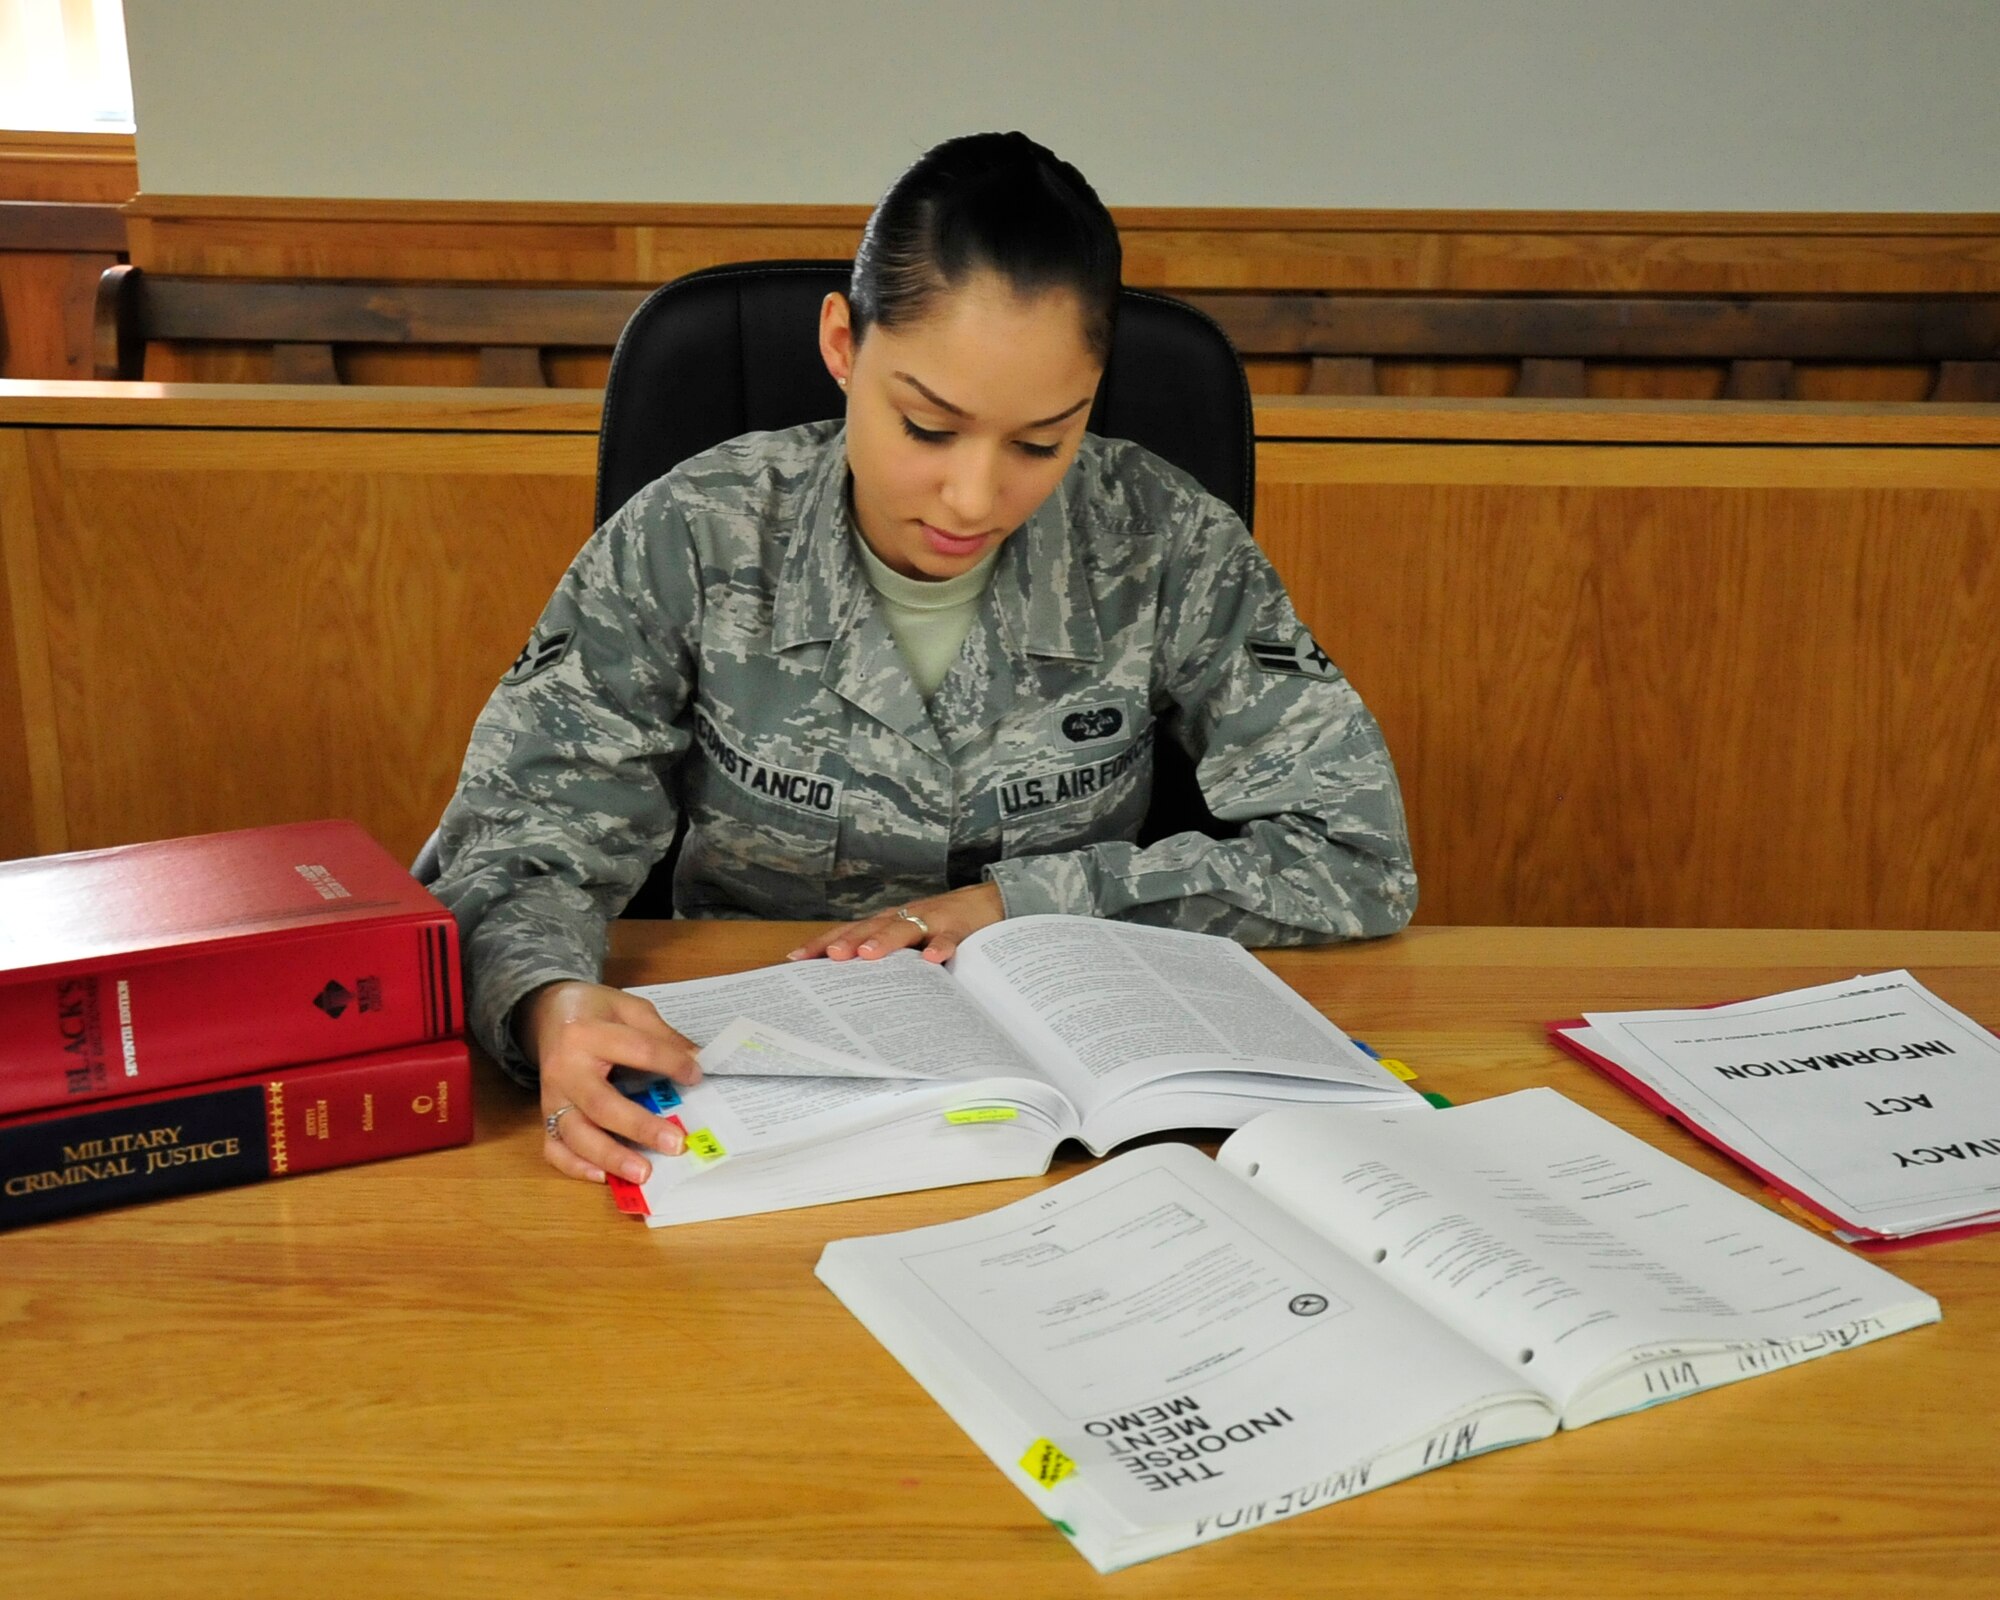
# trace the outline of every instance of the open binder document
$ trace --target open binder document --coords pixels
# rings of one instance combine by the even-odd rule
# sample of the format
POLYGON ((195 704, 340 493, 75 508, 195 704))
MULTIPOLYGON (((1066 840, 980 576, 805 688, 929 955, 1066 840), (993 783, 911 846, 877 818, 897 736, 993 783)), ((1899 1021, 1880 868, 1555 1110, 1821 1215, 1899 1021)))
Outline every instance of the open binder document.
POLYGON ((652 1175, 642 1186, 613 1186, 621 1206, 660 1226, 1044 1171, 1061 1141, 1078 1137, 1095 1155, 1141 1135, 1182 1128, 1234 1128, 1275 1106, 1417 1107, 1429 1105, 1231 940, 1074 916, 1026 916, 981 929, 943 966, 906 951, 873 961, 790 963, 731 976, 638 988, 669 1024, 702 1047, 703 1082, 684 1088, 656 1078, 627 1090, 686 1129, 689 1149, 679 1158, 651 1154, 652 1175))
POLYGON ((1709 1008, 1588 1014, 1579 1022, 1551 1024, 1551 1039, 1736 1159, 1852 1242, 1887 1244, 2000 1225, 2000 1040, 1901 970, 1709 1008))
POLYGON ((1674 1160, 1545 1088, 1429 1113, 1273 1112, 1229 1137, 1214 1162, 1181 1143, 1141 1148, 1005 1208, 959 1222, 827 1245, 816 1273, 1045 1517, 1103 1572, 1315 1508, 1460 1459, 1789 1366, 1938 1319, 1937 1302, 1863 1259, 1674 1160))

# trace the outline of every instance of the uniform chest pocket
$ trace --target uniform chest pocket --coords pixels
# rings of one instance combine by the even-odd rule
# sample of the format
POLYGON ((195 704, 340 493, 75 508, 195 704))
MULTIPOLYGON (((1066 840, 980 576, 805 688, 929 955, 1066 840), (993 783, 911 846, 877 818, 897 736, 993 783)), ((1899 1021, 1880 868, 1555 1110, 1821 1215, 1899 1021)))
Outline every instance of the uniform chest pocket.
POLYGON ((703 874, 726 876, 744 904, 778 916, 799 915, 801 883, 824 883, 832 871, 838 845, 843 784, 838 778, 767 759, 748 742, 727 732, 699 710, 694 719, 695 747, 685 763, 683 790, 690 830, 687 846, 703 874))
POLYGON ((1052 754, 1046 764, 1002 781, 998 789, 1004 856, 1042 854, 1095 842, 1135 837, 1147 810, 1151 793, 1153 729, 1149 725, 1120 749, 1080 762, 1073 753, 1052 754))

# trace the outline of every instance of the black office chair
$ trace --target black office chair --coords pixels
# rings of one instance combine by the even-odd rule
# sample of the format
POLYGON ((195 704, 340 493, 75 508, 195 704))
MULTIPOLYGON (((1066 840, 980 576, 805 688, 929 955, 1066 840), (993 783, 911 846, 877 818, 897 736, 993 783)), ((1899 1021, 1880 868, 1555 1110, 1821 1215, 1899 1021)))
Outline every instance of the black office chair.
MULTIPOLYGON (((845 398, 824 367, 817 346, 818 311, 827 292, 846 290, 850 264, 828 260, 730 264, 693 273, 657 289, 638 307, 619 338, 606 379, 594 514, 599 526, 649 483, 681 461, 745 432, 782 429, 843 414, 845 398)), ((1254 451, 1249 391, 1240 361, 1222 330, 1201 311, 1160 294, 1123 289, 1113 349, 1087 426, 1097 434, 1133 440, 1188 472, 1250 524, 1253 512, 1254 451)), ((1154 795, 1140 838, 1145 843, 1180 832, 1230 833, 1203 804, 1189 759, 1170 739, 1154 746, 1154 795)), ((624 910, 626 916, 672 916, 671 871, 677 850, 670 850, 624 910)), ((434 882, 440 870, 435 832, 411 868, 420 882, 434 882)))

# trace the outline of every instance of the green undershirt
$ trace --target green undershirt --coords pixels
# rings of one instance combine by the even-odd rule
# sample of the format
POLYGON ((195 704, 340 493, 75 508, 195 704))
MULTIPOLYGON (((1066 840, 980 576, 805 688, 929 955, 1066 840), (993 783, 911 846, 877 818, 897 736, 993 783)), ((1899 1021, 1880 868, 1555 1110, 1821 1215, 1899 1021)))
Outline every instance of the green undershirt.
POLYGON ((854 542, 869 581, 881 599, 886 622, 921 692, 928 699, 945 678, 973 624, 982 594, 990 579, 1000 550, 997 545, 976 566, 954 577, 940 580, 910 578, 894 571, 880 560, 857 533, 854 542))

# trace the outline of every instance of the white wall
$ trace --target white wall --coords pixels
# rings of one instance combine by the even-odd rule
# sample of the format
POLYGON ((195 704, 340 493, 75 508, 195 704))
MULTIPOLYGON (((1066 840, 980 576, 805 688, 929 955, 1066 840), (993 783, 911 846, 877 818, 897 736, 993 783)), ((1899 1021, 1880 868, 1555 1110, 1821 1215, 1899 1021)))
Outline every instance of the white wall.
POLYGON ((916 152, 953 132, 1018 125, 1077 162, 1114 205, 2000 212, 2000 0, 752 0, 126 0, 142 185, 150 192, 491 200, 869 202, 916 152))

